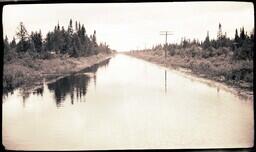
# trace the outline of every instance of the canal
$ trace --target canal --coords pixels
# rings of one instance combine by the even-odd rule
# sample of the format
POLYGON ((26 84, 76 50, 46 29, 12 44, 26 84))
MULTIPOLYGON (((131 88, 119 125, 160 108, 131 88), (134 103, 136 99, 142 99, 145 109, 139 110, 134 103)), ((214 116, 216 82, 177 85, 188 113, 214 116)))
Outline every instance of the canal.
POLYGON ((197 80, 186 76, 174 70, 170 70, 145 61, 121 54, 117 54, 115 57, 103 63, 75 74, 61 78, 56 81, 50 83, 46 83, 37 89, 32 93, 24 95, 19 89, 15 90, 7 95, 3 95, 2 112, 2 134, 3 144, 6 149, 33 150, 61 150, 65 149, 69 150, 108 149, 145 149, 149 148, 160 149, 165 148, 169 149, 176 148, 217 148, 248 147, 253 146, 254 127, 253 106, 253 101, 251 100, 239 97, 224 89, 197 80))

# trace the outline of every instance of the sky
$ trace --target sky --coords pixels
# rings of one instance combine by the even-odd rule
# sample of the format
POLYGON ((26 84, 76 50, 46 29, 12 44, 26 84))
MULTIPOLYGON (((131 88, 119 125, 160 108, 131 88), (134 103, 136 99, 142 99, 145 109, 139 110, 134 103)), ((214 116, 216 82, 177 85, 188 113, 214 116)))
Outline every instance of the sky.
POLYGON ((61 4, 32 4, 6 5, 3 9, 3 36, 7 35, 10 41, 14 37, 20 22, 23 22, 28 32, 41 30, 44 37, 48 31, 52 31, 54 27, 58 23, 66 29, 69 23, 70 18, 74 21, 79 21, 84 24, 87 34, 90 35, 96 30, 98 43, 105 42, 113 49, 120 51, 128 51, 138 49, 151 48, 153 45, 165 43, 165 37, 160 35, 160 31, 172 31, 172 35, 168 36, 168 43, 179 43, 183 37, 191 39, 195 38, 200 41, 205 39, 208 30, 211 39, 217 38, 218 24, 222 23, 222 31, 227 33, 227 36, 233 38, 236 30, 234 29, 244 27, 249 34, 254 28, 254 10, 253 3, 249 2, 164 2, 160 3, 103 3, 61 4))

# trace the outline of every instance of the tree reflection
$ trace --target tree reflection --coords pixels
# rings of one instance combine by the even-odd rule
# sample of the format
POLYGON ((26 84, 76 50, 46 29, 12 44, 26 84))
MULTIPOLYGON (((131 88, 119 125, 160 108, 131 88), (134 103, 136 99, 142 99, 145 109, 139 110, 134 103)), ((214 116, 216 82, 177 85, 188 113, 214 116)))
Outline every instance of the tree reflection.
POLYGON ((66 99, 67 95, 70 95, 71 103, 72 104, 74 104, 74 100, 78 101, 79 98, 80 102, 83 96, 84 98, 87 92, 87 88, 91 78, 83 73, 88 72, 94 73, 94 75, 93 77, 95 85, 96 85, 96 73, 99 67, 104 66, 105 66, 109 63, 109 59, 88 68, 86 68, 77 73, 60 79, 55 82, 47 84, 50 91, 54 92, 55 99, 57 107, 61 106, 62 102, 66 99), (76 96, 76 100, 75 98, 76 96))
POLYGON ((56 104, 58 106, 62 105, 61 104, 61 102, 63 102, 68 94, 70 95, 71 99, 71 104, 74 104, 74 94, 75 92, 77 96, 77 99, 82 97, 86 95, 87 87, 90 79, 88 76, 81 74, 77 75, 73 75, 59 79, 59 80, 53 83, 48 84, 48 86, 49 90, 54 92, 56 104))
MULTIPOLYGON (((21 92, 23 105, 25 108, 25 103, 26 101, 29 97, 30 93, 33 93, 33 95, 41 96, 48 95, 44 93, 49 91, 46 90, 48 90, 54 93, 54 97, 56 104, 57 107, 61 106, 64 101, 67 97, 69 94, 71 104, 74 104, 74 101, 78 101, 80 98, 80 101, 85 101, 85 96, 87 92, 87 88, 90 81, 90 77, 84 74, 84 73, 88 72, 93 74, 92 78, 95 86, 96 86, 96 73, 99 67, 105 66, 104 67, 108 66, 109 62, 110 59, 106 60, 88 68, 86 68, 74 74, 57 80, 57 81, 50 83, 47 84, 48 89, 43 86, 36 89, 32 92, 29 92, 29 91, 25 89, 21 92)), ((7 98, 9 94, 13 94, 14 90, 10 90, 6 91, 2 90, 2 98, 4 101, 6 97, 7 98)))
POLYGON ((22 101, 23 107, 24 109, 26 105, 26 101, 29 96, 30 96, 29 92, 26 92, 24 89, 21 94, 22 96, 22 101))
POLYGON ((32 93, 35 94, 43 96, 44 88, 42 87, 38 88, 32 93))

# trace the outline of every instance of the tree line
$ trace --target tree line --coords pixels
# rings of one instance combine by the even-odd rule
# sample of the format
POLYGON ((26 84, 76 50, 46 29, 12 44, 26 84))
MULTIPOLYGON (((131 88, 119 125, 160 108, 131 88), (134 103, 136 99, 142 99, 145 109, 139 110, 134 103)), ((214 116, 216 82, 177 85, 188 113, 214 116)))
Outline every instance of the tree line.
POLYGON ((150 49, 147 50, 156 50, 167 49, 170 56, 184 54, 182 55, 190 56, 194 57, 199 56, 206 58, 212 57, 216 55, 227 54, 232 54, 232 58, 235 60, 252 60, 254 52, 253 53, 254 41, 254 30, 249 35, 244 29, 244 27, 240 28, 240 32, 239 33, 237 28, 235 31, 235 35, 234 38, 231 38, 227 37, 226 33, 222 34, 222 27, 220 23, 219 25, 219 29, 217 35, 217 39, 211 39, 210 41, 209 33, 208 31, 205 40, 201 42, 195 39, 191 41, 190 39, 182 38, 180 44, 173 44, 161 45, 161 44, 154 46, 150 49), (202 51, 198 51, 200 50, 200 47, 202 51))
POLYGON ((174 44, 156 45, 149 49, 139 50, 135 50, 130 53, 132 54, 137 52, 142 52, 139 56, 143 56, 143 53, 149 53, 144 57, 151 56, 158 56, 155 60, 160 63, 165 63, 162 61, 167 61, 169 65, 178 66, 185 68, 188 68, 197 74, 201 74, 208 78, 212 78, 220 81, 224 81, 229 84, 252 90, 253 86, 253 68, 254 46, 254 28, 251 33, 245 31, 244 27, 239 29, 241 30, 235 29, 233 38, 228 37, 225 33, 222 32, 222 27, 219 23, 219 28, 217 34, 217 38, 213 39, 210 39, 209 32, 207 32, 205 39, 201 42, 195 39, 192 40, 184 38, 178 43, 174 44), (167 60, 163 57, 165 53, 163 51, 167 51, 167 60))
POLYGON ((254 38, 254 34, 252 31, 249 35, 246 31, 245 33, 244 27, 240 28, 240 32, 238 35, 238 31, 236 28, 234 38, 232 39, 226 36, 226 32, 224 35, 222 33, 221 24, 219 24, 219 29, 217 37, 217 40, 209 40, 209 35, 208 33, 202 45, 204 49, 209 50, 210 47, 212 47, 216 49, 223 47, 229 48, 233 53, 233 58, 239 60, 245 60, 247 59, 252 60, 253 58, 253 54, 254 38))
POLYGON ((16 34, 16 39, 15 37, 9 42, 8 38, 9 37, 5 36, 4 43, 4 55, 8 55, 13 52, 20 54, 27 53, 36 57, 46 57, 50 54, 67 54, 72 57, 87 56, 98 54, 100 52, 110 53, 111 50, 106 43, 102 43, 98 44, 96 40, 96 29, 93 34, 89 36, 86 32, 85 26, 76 20, 74 26, 71 18, 66 30, 63 25, 60 27, 59 23, 55 26, 53 31, 49 31, 46 35, 46 37, 44 40, 42 36, 41 30, 33 32, 29 34, 25 26, 22 22, 18 26, 16 34))

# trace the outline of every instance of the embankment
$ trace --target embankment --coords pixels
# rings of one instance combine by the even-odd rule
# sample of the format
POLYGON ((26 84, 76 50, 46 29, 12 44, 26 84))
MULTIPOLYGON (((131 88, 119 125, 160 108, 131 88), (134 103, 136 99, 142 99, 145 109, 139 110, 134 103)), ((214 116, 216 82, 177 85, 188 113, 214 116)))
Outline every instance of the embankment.
POLYGON ((77 58, 69 57, 62 55, 60 55, 50 59, 34 59, 30 57, 26 57, 17 59, 9 63, 4 64, 3 79, 3 91, 4 93, 12 90, 18 87, 25 89, 30 89, 34 87, 43 83, 43 79, 49 80, 65 75, 74 73, 80 71, 85 68, 89 67, 95 64, 99 63, 112 57, 114 54, 110 54, 98 53, 100 54, 87 57, 81 57, 77 58))
POLYGON ((251 69, 252 63, 247 61, 240 61, 232 62, 228 57, 222 56, 214 57, 206 59, 202 58, 182 57, 178 55, 168 56, 166 61, 163 54, 158 55, 155 51, 135 51, 133 52, 129 52, 125 54, 141 59, 160 65, 166 67, 173 69, 176 69, 187 74, 193 75, 197 77, 204 78, 220 83, 235 91, 237 93, 244 96, 253 96, 253 86, 251 69))

